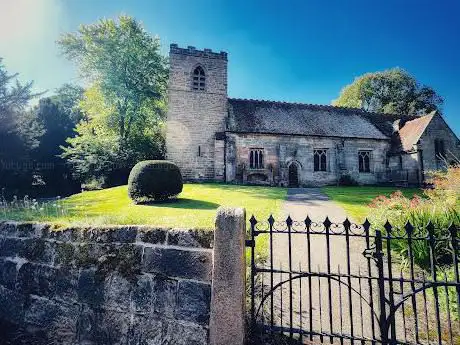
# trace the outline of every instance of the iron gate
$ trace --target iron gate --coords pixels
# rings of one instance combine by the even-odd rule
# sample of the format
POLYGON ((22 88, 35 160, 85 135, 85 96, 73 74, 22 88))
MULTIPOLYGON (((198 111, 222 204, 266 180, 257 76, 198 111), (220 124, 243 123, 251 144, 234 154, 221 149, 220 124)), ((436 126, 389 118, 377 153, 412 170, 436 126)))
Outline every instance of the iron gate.
POLYGON ((253 338, 282 337, 302 343, 422 344, 460 344, 460 300, 459 257, 457 227, 453 225, 443 231, 430 223, 424 228, 415 228, 408 222, 403 229, 395 228, 387 222, 383 228, 375 230, 367 220, 362 224, 353 224, 348 219, 341 223, 332 223, 327 217, 323 223, 315 223, 308 217, 302 222, 293 221, 289 216, 285 221, 275 221, 272 215, 266 222, 259 222, 253 215, 250 220, 250 237, 246 244, 250 249, 251 266, 250 275, 250 330, 253 338), (403 254, 396 255, 395 250, 403 254))

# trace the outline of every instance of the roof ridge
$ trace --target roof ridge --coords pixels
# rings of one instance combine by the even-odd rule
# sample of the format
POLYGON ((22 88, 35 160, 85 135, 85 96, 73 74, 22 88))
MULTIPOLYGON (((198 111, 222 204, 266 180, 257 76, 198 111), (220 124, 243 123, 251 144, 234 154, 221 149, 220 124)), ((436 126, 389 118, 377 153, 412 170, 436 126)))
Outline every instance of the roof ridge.
POLYGON ((371 115, 392 116, 400 118, 405 117, 412 117, 412 115, 404 115, 389 113, 381 113, 368 111, 360 108, 348 107, 342 106, 328 105, 308 103, 298 102, 292 102, 269 100, 262 99, 240 98, 228 97, 229 100, 244 101, 257 102, 261 103, 276 104, 297 105, 315 107, 319 108, 339 110, 359 112, 365 114, 371 115))

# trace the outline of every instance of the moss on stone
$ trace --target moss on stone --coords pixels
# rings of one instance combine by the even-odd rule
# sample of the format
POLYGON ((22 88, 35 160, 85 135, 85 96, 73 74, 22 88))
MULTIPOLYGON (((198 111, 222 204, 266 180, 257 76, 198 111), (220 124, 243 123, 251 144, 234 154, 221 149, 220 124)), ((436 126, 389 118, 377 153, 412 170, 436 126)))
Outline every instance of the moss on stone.
POLYGON ((74 259, 75 255, 75 250, 74 246, 70 243, 60 243, 56 244, 56 263, 60 264, 64 266, 70 266, 72 263, 74 259))
POLYGON ((92 251, 90 247, 92 245, 85 243, 79 243, 76 249, 75 256, 75 265, 79 268, 87 268, 92 266, 97 265, 98 261, 96 257, 92 255, 92 251))
POLYGON ((141 271, 141 253, 140 248, 135 245, 126 245, 121 247, 118 255, 119 257, 118 267, 117 268, 121 275, 130 281, 130 278, 136 277, 141 271))
POLYGON ((110 246, 110 249, 104 251, 105 255, 101 256, 98 261, 97 268, 97 273, 100 278, 104 278, 114 271, 118 271, 123 277, 130 281, 136 281, 141 269, 141 253, 140 248, 135 245, 127 244, 120 245, 114 245, 110 246))
POLYGON ((27 239, 25 240, 24 240, 20 250, 20 256, 27 259, 31 261, 40 261, 43 257, 45 253, 46 245, 45 246, 45 241, 41 239, 27 239))

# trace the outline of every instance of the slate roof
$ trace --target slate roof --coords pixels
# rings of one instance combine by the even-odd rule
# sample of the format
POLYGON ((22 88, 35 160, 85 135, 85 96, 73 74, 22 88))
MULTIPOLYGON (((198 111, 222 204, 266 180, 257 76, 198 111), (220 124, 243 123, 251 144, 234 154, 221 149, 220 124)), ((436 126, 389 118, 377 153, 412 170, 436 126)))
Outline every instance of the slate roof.
POLYGON ((398 133, 399 134, 400 148, 403 151, 408 151, 412 150, 413 146, 417 143, 424 132, 426 128, 436 113, 434 110, 433 112, 427 115, 405 122, 401 128, 398 133))
POLYGON ((382 129, 378 127, 378 119, 382 119, 385 115, 368 113, 360 109, 337 107, 333 106, 280 102, 244 99, 235 99, 229 98, 229 115, 228 130, 243 133, 265 133, 312 136, 324 136, 381 139, 390 139, 393 130, 388 131, 388 124, 381 125, 382 129), (371 120, 375 118, 376 124, 371 120))

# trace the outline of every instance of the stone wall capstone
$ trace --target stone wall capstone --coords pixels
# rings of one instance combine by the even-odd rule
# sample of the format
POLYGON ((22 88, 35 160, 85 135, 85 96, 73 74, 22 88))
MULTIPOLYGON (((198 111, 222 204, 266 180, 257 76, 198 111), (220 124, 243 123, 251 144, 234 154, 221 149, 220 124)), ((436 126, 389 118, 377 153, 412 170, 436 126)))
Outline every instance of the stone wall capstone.
POLYGON ((11 341, 20 334, 23 344, 172 344, 203 345, 208 343, 211 291, 213 232, 209 230, 188 230, 153 228, 141 226, 129 226, 86 228, 56 228, 46 224, 2 222, 0 226, 0 333, 2 338, 11 341))

